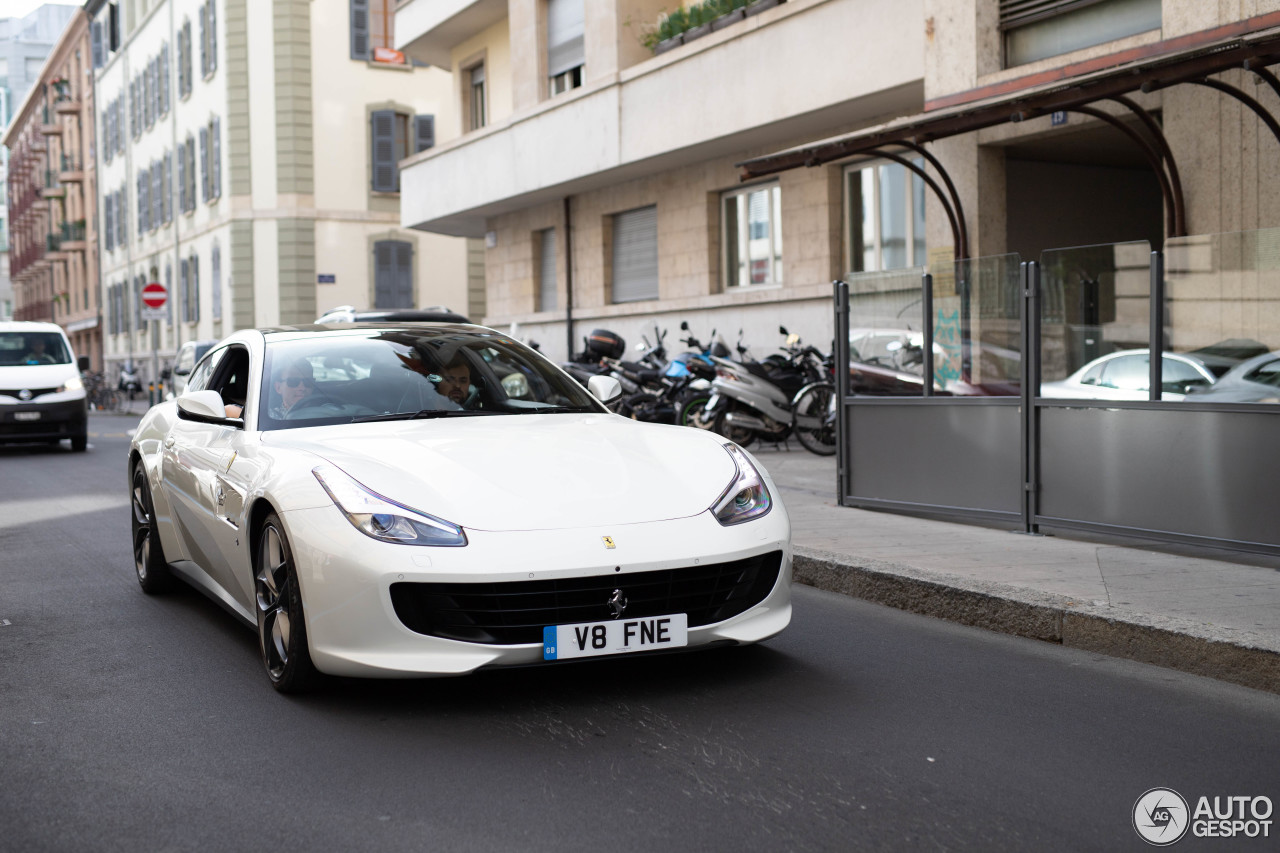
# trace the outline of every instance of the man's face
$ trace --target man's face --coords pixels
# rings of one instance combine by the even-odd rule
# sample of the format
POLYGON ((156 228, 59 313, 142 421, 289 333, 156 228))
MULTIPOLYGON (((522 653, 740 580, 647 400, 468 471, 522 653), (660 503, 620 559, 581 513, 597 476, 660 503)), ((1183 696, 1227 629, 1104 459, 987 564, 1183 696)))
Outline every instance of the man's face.
POLYGON ((463 403, 469 393, 470 379, 469 367, 463 365, 457 365, 446 368, 441 374, 442 380, 439 385, 439 392, 454 402, 459 404, 463 403))
POLYGON ((275 390, 281 396, 284 408, 288 409, 309 394, 313 386, 313 380, 292 369, 288 369, 283 378, 275 383, 275 390))

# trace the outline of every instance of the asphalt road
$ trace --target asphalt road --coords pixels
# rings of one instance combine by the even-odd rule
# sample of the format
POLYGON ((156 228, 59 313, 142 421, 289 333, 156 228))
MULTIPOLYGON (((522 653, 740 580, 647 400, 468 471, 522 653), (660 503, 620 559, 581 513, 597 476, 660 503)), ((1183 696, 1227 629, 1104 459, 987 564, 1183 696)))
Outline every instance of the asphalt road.
MULTIPOLYGON (((397 682, 335 680, 305 698, 279 697, 259 670, 255 636, 193 591, 150 599, 137 590, 129 548, 125 463, 129 418, 94 416, 87 455, 60 448, 0 448, 0 850, 538 850, 559 851, 920 850, 1146 850, 1131 824, 1133 803, 1148 789, 1166 785, 1188 798, 1266 795, 1280 804, 1280 697, 1175 672, 963 627, 798 587, 794 623, 785 633, 761 647, 485 673, 461 679, 397 682)), ((1176 850, 1276 849, 1280 815, 1268 840, 1183 838, 1176 850)))

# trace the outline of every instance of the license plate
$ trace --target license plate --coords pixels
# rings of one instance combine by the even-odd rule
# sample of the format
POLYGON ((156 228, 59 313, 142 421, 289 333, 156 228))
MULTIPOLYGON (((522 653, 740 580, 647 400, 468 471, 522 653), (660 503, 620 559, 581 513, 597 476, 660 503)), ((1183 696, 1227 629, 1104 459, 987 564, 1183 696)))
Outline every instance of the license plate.
POLYGON ((687 646, 687 614, 672 615, 544 627, 544 661, 604 655, 611 655, 687 646))
POLYGON ((15 412, 13 416, 15 421, 35 421, 40 419, 41 415, 40 411, 27 411, 23 412, 15 412))

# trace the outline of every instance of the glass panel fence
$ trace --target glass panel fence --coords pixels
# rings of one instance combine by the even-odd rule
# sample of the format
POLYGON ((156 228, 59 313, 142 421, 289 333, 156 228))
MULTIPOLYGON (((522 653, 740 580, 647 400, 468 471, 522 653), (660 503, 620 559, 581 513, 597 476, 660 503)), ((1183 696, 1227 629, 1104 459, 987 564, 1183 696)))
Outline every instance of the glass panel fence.
MULTIPOLYGON (((1169 239, 1166 244, 1165 274, 1166 284, 1165 340, 1167 349, 1185 361, 1186 382, 1174 391, 1189 402, 1280 403, 1280 228, 1169 239)), ((1166 362, 1166 389, 1170 385, 1166 362)))
MULTIPOLYGON (((1041 328, 1041 397, 1053 398, 1149 400, 1150 280, 1151 245, 1145 241, 1130 242, 1050 250, 1042 253, 1041 328)), ((1167 378, 1183 366, 1165 364, 1167 378)))
POLYGON ((1021 306, 1020 255, 1014 253, 959 261, 933 267, 933 324, 934 382, 936 393, 954 396, 1018 396, 1021 392, 1021 306))
POLYGON ((846 280, 849 286, 849 394, 858 395, 897 396, 923 396, 923 381, 923 267, 876 272, 850 273, 846 280))

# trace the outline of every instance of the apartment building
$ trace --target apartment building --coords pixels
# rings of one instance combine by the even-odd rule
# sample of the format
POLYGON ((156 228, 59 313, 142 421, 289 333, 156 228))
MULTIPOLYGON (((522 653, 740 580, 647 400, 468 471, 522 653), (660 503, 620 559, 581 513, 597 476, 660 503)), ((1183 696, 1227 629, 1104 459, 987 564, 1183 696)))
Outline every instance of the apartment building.
POLYGON ((278 0, 272 4, 240 0, 89 0, 98 105, 102 275, 107 359, 115 364, 151 351, 152 341, 139 296, 146 283, 161 282, 169 292, 164 320, 157 321, 157 349, 168 357, 186 340, 219 338, 238 328, 308 323, 332 306, 419 307, 444 304, 460 312, 475 312, 470 293, 481 294, 464 239, 401 229, 398 158, 433 146, 436 128, 453 110, 449 75, 411 63, 395 50, 374 50, 370 35, 394 28, 390 16, 353 15, 351 0, 278 0))
POLYGON ((88 21, 81 9, 74 12, 2 139, 10 154, 9 193, 11 248, 11 277, 14 289, 14 319, 58 322, 65 328, 76 352, 100 368, 102 347, 99 313, 94 148, 95 120, 88 21))
POLYGON ((452 72, 456 123, 442 129, 437 146, 402 161, 405 227, 484 239, 489 324, 517 323, 558 357, 593 326, 607 326, 633 340, 654 326, 690 325, 763 345, 776 341, 779 322, 820 345, 831 339, 831 279, 858 272, 932 267, 947 281, 954 260, 1017 252, 1028 260, 1053 247, 1144 240, 1157 247, 1165 237, 1280 226, 1275 145, 1267 118, 1223 90, 1160 79, 1160 68, 1215 77, 1273 114, 1280 98, 1259 70, 1273 60, 1264 35, 1280 23, 1277 0, 1217 4, 1183 0, 1060 0, 1032 4, 1001 0, 798 0, 709 4, 712 10, 660 22, 657 0, 407 0, 396 7, 396 46, 411 58, 452 72), (1234 38, 1253 64, 1219 68, 1210 57, 1234 38), (1100 95, 1041 112, 1061 92, 1083 86, 1100 95), (1152 157, 1155 127, 1169 150, 1152 157))
MULTIPOLYGON (((22 17, 0 17, 0 133, 7 129, 19 104, 25 99, 32 85, 39 77, 46 57, 71 17, 77 10, 75 6, 59 4, 43 4, 22 17)), ((0 320, 13 319, 14 296, 9 274, 9 239, 7 199, 7 176, 8 150, 0 145, 0 320)))

